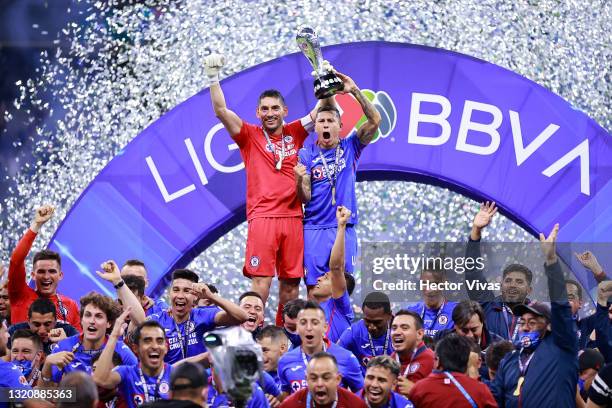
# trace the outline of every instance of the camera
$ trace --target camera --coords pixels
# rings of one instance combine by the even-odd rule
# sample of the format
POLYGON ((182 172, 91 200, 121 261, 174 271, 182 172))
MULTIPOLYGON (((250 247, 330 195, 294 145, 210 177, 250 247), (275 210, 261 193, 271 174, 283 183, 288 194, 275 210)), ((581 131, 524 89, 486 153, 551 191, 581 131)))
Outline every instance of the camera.
POLYGON ((212 356, 215 372, 220 376, 224 392, 230 396, 237 408, 243 407, 252 396, 252 385, 260 378, 263 365, 263 356, 261 348, 253 339, 251 333, 238 326, 209 332, 204 335, 204 342, 212 356))

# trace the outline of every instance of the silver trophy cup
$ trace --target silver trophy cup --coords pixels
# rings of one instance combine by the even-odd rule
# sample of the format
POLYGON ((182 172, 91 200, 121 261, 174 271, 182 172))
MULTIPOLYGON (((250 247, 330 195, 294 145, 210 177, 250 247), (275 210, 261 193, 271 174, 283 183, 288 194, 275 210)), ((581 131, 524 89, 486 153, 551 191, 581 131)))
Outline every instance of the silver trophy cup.
POLYGON ((319 99, 327 98, 333 95, 337 92, 343 89, 343 82, 335 73, 324 70, 323 65, 324 60, 321 51, 319 40, 316 33, 313 28, 306 26, 302 26, 298 31, 296 35, 296 41, 300 49, 309 61, 313 68, 316 74, 316 78, 314 82, 314 90, 315 96, 319 99))

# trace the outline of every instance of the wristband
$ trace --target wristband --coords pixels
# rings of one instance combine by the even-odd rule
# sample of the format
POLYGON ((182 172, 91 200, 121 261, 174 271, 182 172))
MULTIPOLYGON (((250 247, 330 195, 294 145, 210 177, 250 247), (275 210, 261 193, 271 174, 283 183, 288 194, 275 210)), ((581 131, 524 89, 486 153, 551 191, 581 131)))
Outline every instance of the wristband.
POLYGON ((123 285, 124 287, 125 282, 122 280, 116 284, 113 285, 115 289, 118 289, 122 287, 123 285))

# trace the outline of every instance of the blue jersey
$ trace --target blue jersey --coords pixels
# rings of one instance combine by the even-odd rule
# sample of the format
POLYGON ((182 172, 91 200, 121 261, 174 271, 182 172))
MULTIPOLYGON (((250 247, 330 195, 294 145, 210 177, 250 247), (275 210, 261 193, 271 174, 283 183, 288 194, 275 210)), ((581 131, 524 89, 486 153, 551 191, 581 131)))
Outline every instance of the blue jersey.
POLYGON ((311 199, 304 207, 304 229, 328 228, 337 226, 336 213, 336 206, 341 205, 347 207, 352 213, 348 223, 355 226, 358 222, 357 203, 355 192, 356 172, 358 160, 365 145, 362 145, 355 133, 346 139, 340 139, 339 148, 321 149, 314 143, 299 150, 299 160, 306 168, 306 172, 311 176, 311 199), (336 189, 335 205, 332 207, 332 188, 326 166, 331 174, 336 174, 336 189))
MULTIPOLYGON (((28 385, 27 380, 22 374, 21 369, 17 366, 10 362, 7 362, 0 360, 0 388, 21 389, 28 390, 32 388, 28 385)), ((0 402, 0 408, 6 408, 9 406, 8 402, 0 402)), ((6 393, 3 397, 7 397, 6 393)))
POLYGON ((204 333, 215 328, 214 319, 220 308, 194 308, 190 313, 188 320, 182 323, 177 324, 167 310, 161 313, 151 315, 149 319, 158 321, 163 328, 169 343, 168 353, 165 358, 165 362, 173 364, 184 358, 197 355, 206 351, 203 341, 203 337, 204 333))
POLYGON ((338 299, 331 298, 319 304, 324 311, 328 326, 328 330, 326 336, 331 342, 336 343, 345 330, 349 328, 354 316, 350 301, 350 298, 347 291, 338 299))
MULTIPOLYGON (((76 335, 60 341, 54 349, 53 354, 64 351, 69 351, 74 353, 74 357, 73 361, 61 370, 56 366, 52 366, 52 374, 51 378, 53 382, 59 383, 63 375, 73 371, 84 371, 91 375, 92 371, 92 357, 96 354, 104 349, 106 342, 99 350, 84 350, 81 341, 80 335, 76 335)), ((129 348, 122 341, 118 341, 115 347, 115 351, 119 354, 122 360, 122 364, 127 365, 137 364, 137 358, 129 348)))
POLYGON ((259 384, 263 390, 265 394, 269 394, 275 397, 279 396, 281 392, 279 383, 275 379, 270 373, 263 371, 259 381, 259 384))
POLYGON ((289 345, 289 349, 292 349, 300 346, 301 344, 301 339, 299 335, 299 334, 290 332, 284 327, 283 326, 283 330, 285 334, 289 340, 290 344, 289 345))
POLYGON ((429 309, 422 301, 408 307, 408 309, 413 311, 420 315, 423 321, 423 327, 425 331, 425 335, 433 338, 438 331, 454 328, 454 323, 452 319, 452 313, 458 302, 453 302, 445 301, 439 309, 435 310, 429 309))
POLYGON ((124 397, 129 408, 135 408, 143 403, 159 399, 169 399, 169 390, 171 371, 171 366, 168 364, 164 364, 164 369, 158 384, 158 376, 149 377, 140 371, 139 365, 123 365, 115 367, 113 371, 117 372, 121 377, 121 382, 118 387, 124 397))
POLYGON ((148 317, 154 314, 158 314, 161 313, 169 308, 168 304, 162 299, 160 298, 155 300, 152 306, 145 310, 145 316, 148 317))
MULTIPOLYGON (((411 401, 400 394, 392 391, 389 400, 386 405, 382 405, 378 408, 415 408, 411 401)), ((363 390, 359 394, 360 398, 369 406, 365 398, 365 394, 363 390)))
MULTIPOLYGON (((307 362, 311 359, 298 347, 284 354, 280 359, 278 365, 278 373, 281 383, 281 391, 286 392, 291 394, 307 387, 306 376, 306 368, 307 362)), ((354 355, 350 352, 335 344, 330 344, 326 351, 335 356, 337 361, 339 370, 342 376, 342 385, 346 388, 350 388, 353 392, 357 391, 363 387, 363 375, 359 363, 354 355)))
MULTIPOLYGON (((228 395, 224 393, 218 394, 214 386, 210 385, 208 388, 208 394, 207 396, 209 408, 228 408, 235 405, 229 403, 228 395)), ((269 404, 264 392, 258 384, 254 383, 253 386, 253 392, 245 407, 248 408, 269 408, 269 404)))
POLYGON ((385 354, 390 356, 394 351, 389 328, 386 333, 379 337, 375 337, 371 338, 363 320, 359 320, 358 322, 354 323, 343 333, 338 342, 338 345, 352 352, 361 364, 362 371, 365 375, 367 364, 372 357, 385 354))
POLYGON ((267 374, 272 377, 280 392, 281 388, 281 384, 279 376, 277 371, 268 371, 267 374))

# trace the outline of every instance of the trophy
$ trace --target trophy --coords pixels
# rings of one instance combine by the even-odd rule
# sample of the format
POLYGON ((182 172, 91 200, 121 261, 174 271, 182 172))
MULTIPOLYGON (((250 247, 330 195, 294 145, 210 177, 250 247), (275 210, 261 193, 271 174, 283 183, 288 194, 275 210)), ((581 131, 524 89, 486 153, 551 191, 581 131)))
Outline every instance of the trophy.
POLYGON ((342 90, 344 86, 342 81, 335 73, 327 71, 323 68, 323 57, 321 51, 319 40, 316 33, 313 28, 306 26, 302 26, 298 31, 296 35, 296 41, 299 47, 302 52, 310 62, 316 75, 314 83, 314 90, 315 96, 319 99, 327 98, 342 90))

